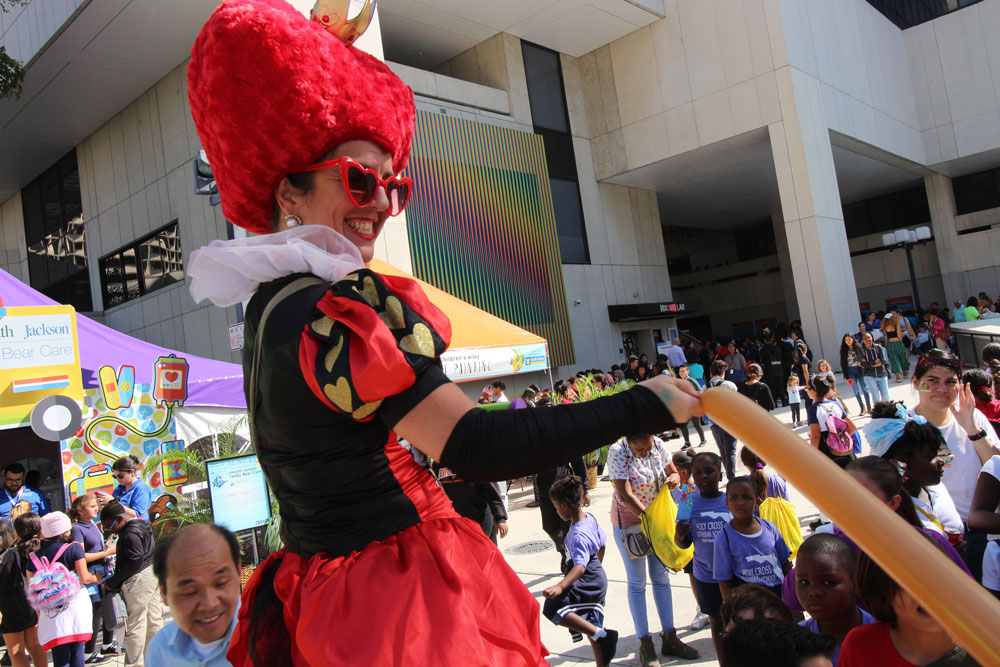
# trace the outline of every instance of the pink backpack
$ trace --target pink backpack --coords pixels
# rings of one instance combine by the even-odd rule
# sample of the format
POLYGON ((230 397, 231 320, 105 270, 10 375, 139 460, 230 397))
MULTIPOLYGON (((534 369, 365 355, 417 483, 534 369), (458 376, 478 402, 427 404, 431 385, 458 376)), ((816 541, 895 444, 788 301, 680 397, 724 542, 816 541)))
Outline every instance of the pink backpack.
POLYGON ((853 449, 853 441, 848 431, 848 423, 839 416, 830 414, 826 420, 827 433, 826 445, 831 452, 835 454, 844 455, 850 453, 853 449))
POLYGON ((26 591, 28 600, 34 609, 40 612, 58 612, 68 607, 78 593, 81 587, 80 583, 76 575, 68 570, 66 566, 58 560, 71 543, 66 543, 60 548, 51 561, 43 556, 40 560, 33 552, 29 555, 35 571, 28 582, 26 591))

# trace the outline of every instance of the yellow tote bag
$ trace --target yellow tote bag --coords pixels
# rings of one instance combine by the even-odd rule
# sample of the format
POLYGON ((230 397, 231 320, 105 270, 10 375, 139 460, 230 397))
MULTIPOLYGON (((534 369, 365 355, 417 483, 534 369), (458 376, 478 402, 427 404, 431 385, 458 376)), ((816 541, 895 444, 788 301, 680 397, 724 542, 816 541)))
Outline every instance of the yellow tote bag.
POLYGON ((785 540, 791 552, 790 561, 795 558, 797 551, 803 540, 800 526, 794 505, 785 499, 769 497, 764 500, 759 507, 759 513, 760 517, 769 521, 775 525, 785 540))
POLYGON ((693 545, 686 549, 680 549, 674 542, 674 538, 678 507, 667 487, 663 487, 641 517, 643 532, 649 539, 658 558, 666 566, 675 571, 681 571, 693 558, 693 545))

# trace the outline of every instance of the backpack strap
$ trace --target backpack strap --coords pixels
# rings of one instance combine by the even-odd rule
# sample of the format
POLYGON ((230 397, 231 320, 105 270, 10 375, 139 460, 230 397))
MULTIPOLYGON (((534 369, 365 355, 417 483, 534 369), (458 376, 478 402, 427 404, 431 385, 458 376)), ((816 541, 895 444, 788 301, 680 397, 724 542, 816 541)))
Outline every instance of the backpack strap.
MULTIPOLYGON (((43 568, 43 563, 39 559, 34 552, 29 553, 29 558, 35 567, 35 572, 37 572, 43 568)), ((46 565, 48 564, 48 560, 44 558, 41 560, 44 560, 46 565)))
POLYGON ((267 319, 276 306, 292 294, 310 286, 327 282, 316 276, 306 276, 295 280, 286 285, 273 296, 266 305, 258 322, 253 353, 248 400, 248 411, 250 432, 254 443, 260 443, 255 427, 255 417, 258 400, 258 381, 260 358, 264 329, 267 319))
POLYGON ((51 560, 50 563, 53 563, 59 560, 63 553, 71 546, 72 542, 64 543, 62 547, 61 546, 55 555, 51 560))

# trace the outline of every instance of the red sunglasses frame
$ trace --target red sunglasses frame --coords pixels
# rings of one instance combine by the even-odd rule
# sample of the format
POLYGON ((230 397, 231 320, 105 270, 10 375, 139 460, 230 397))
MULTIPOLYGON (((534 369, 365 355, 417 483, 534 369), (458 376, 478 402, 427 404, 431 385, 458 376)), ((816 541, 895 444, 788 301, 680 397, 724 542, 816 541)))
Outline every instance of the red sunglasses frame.
POLYGON ((379 187, 383 188, 389 201, 389 216, 396 216, 404 210, 412 194, 413 187, 412 180, 408 177, 399 177, 395 176, 383 178, 374 170, 366 167, 350 157, 345 156, 312 164, 301 170, 301 172, 309 172, 334 167, 339 167, 340 179, 344 190, 353 204, 359 208, 364 208, 370 205, 377 196, 379 187), (371 176, 375 181, 375 188, 370 198, 366 201, 360 201, 350 187, 349 174, 351 169, 356 169, 366 176, 371 176), (397 210, 393 210, 389 187, 391 184, 398 193, 401 187, 405 187, 406 196, 400 204, 397 210))

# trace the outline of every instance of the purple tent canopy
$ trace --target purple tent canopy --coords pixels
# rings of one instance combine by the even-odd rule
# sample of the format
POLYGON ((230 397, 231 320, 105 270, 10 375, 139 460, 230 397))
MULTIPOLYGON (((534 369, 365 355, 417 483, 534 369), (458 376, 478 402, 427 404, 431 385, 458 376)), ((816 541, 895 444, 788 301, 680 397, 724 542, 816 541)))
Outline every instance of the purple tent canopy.
MULTIPOLYGON (((207 407, 247 409, 243 389, 243 373, 240 365, 191 355, 151 344, 100 324, 78 313, 77 326, 84 388, 98 388, 97 373, 100 367, 106 365, 116 367, 127 365, 135 367, 135 382, 139 384, 152 382, 153 366, 159 357, 172 354, 186 359, 188 366, 187 397, 184 407, 207 407)), ((4 307, 42 306, 59 304, 0 269, 0 298, 4 307)))

